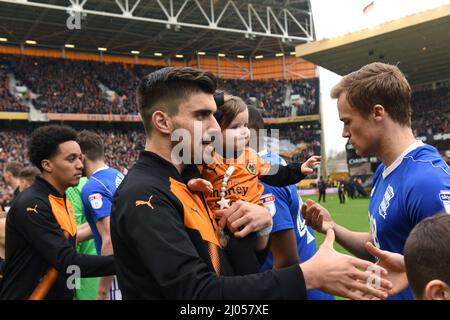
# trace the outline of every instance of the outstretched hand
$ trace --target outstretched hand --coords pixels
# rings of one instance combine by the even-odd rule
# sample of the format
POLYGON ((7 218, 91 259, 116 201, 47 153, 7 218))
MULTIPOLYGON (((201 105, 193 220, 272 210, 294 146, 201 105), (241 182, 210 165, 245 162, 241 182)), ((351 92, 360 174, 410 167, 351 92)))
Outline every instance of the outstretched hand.
POLYGON ((312 227, 315 230, 321 233, 325 234, 328 229, 332 229, 335 227, 335 223, 327 209, 322 206, 314 201, 309 199, 302 204, 301 211, 307 225, 312 227))
POLYGON ((305 175, 309 175, 314 173, 314 168, 315 170, 316 166, 320 164, 321 156, 311 156, 308 160, 301 165, 301 172, 305 175))
POLYGON ((379 249, 369 242, 367 242, 365 246, 369 254, 373 255, 374 257, 378 258, 378 262, 376 264, 382 267, 388 271, 387 279, 393 284, 393 288, 389 291, 389 295, 395 295, 406 289, 408 286, 408 282, 404 260, 403 255, 379 249))
POLYGON ((328 229, 324 242, 313 257, 300 265, 304 275, 307 290, 314 289, 319 289, 325 292, 336 295, 352 299, 386 299, 388 296, 387 292, 392 289, 392 283, 386 278, 388 273, 385 269, 368 261, 360 259, 337 252, 333 247, 335 236, 333 229, 328 229), (368 284, 373 282, 378 283, 380 287, 374 287, 368 284), (379 270, 376 274, 367 271, 369 270, 379 270))

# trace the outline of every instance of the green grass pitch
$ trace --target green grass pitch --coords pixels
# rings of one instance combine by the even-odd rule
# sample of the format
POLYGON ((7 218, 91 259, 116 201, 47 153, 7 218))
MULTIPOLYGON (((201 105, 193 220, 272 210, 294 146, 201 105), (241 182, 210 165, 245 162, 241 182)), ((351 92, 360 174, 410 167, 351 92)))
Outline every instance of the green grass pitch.
MULTIPOLYGON (((369 198, 363 198, 351 199, 347 198, 345 204, 340 204, 337 192, 336 194, 327 194, 325 203, 320 203, 329 211, 336 223, 337 223, 353 231, 367 232, 370 228, 368 216, 369 198)), ((315 232, 317 244, 318 248, 323 241, 325 235, 315 232)), ((316 194, 311 196, 302 196, 302 200, 312 199, 317 202, 319 197, 316 194)), ((335 249, 340 252, 349 253, 335 242, 335 249)))
MULTIPOLYGON (((321 205, 328 209, 335 222, 353 231, 367 232, 370 228, 368 216, 369 198, 363 198, 351 199, 347 198, 345 204, 340 204, 338 194, 327 194, 325 203, 321 202, 321 205)), ((325 237, 322 233, 315 232, 317 247, 321 245, 325 237)), ((348 254, 351 254, 338 244, 335 241, 334 247, 337 251, 348 254)), ((318 200, 318 195, 313 195, 311 196, 302 196, 302 200, 312 199, 317 202, 318 200)), ((335 297, 339 300, 345 300, 343 297, 335 297)))

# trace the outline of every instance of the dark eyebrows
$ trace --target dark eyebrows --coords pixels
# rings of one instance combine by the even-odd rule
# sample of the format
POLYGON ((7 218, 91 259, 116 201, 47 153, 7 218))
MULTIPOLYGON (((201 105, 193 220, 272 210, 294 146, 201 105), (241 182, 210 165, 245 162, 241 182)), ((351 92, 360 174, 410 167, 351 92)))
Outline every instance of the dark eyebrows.
POLYGON ((73 157, 76 158, 80 157, 82 154, 82 153, 72 153, 68 155, 68 157, 67 155, 65 159, 68 159, 73 157))
POLYGON ((194 116, 207 115, 209 115, 213 113, 214 111, 208 108, 203 108, 205 109, 200 109, 193 111, 194 116))

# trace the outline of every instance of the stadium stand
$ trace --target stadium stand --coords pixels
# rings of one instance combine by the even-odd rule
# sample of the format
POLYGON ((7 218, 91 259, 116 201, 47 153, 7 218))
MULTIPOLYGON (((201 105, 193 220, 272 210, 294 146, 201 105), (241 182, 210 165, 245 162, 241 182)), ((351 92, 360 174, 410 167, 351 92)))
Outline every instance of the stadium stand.
MULTIPOLYGON (((25 95, 33 100, 34 106, 43 112, 64 113, 117 114, 137 114, 134 102, 134 91, 140 78, 145 75, 157 69, 159 67, 113 63, 108 64, 88 61, 7 55, 0 55, 0 64, 3 68, 8 70, 9 77, 4 70, 1 79, 1 91, 6 93, 12 89, 8 85, 9 78, 13 77, 15 82, 23 88, 23 84, 28 89, 25 95)), ((235 80, 220 80, 221 89, 242 97, 248 102, 262 108, 264 117, 285 117, 318 114, 318 79, 308 80, 263 81, 235 80), (294 109, 292 105, 292 97, 297 97, 294 109)), ((3 111, 27 111, 26 107, 14 104, 3 111)))
POLYGON ((432 89, 428 89, 414 92, 412 97, 413 115, 413 129, 416 136, 429 136, 441 133, 446 133, 450 132, 450 81, 442 84, 443 86, 434 90, 432 89))
POLYGON ((5 60, 0 56, 0 111, 15 112, 24 112, 28 110, 28 107, 21 103, 21 99, 16 98, 15 96, 10 93, 10 83, 8 74, 11 72, 5 60))

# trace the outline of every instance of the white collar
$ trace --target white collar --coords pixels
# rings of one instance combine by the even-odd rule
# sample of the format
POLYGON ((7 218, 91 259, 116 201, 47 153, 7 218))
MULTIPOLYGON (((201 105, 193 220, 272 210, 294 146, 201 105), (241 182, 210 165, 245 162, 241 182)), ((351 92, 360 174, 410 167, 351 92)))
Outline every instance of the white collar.
POLYGON ((105 165, 105 166, 100 168, 93 172, 91 176, 92 176, 98 172, 105 170, 109 168, 109 166, 105 165))
POLYGON ((409 153, 419 147, 423 146, 425 144, 421 141, 419 140, 415 140, 417 141, 412 144, 405 150, 402 153, 389 167, 385 168, 382 174, 383 178, 384 179, 398 167, 401 163, 404 157, 409 153))

